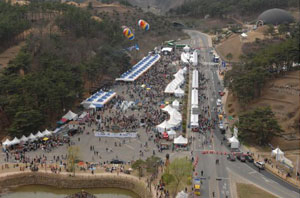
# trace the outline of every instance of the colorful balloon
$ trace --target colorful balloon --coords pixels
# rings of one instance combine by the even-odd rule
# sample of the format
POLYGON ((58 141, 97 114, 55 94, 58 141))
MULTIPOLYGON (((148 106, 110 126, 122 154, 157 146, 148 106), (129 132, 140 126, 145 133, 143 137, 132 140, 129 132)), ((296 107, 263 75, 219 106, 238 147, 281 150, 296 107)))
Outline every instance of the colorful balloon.
POLYGON ((134 34, 132 32, 131 34, 126 37, 130 40, 133 40, 134 38, 134 34))
POLYGON ((123 35, 127 37, 131 34, 132 34, 130 29, 129 28, 125 28, 123 31, 123 35))
POLYGON ((138 21, 138 24, 140 27, 141 28, 144 30, 149 30, 150 26, 146 21, 141 19, 141 20, 138 21))

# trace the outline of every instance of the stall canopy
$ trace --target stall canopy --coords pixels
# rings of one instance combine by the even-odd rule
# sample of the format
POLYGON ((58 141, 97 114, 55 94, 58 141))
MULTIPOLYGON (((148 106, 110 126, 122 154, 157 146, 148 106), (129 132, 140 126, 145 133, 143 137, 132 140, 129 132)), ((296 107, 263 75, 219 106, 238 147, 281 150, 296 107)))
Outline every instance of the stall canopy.
POLYGON ((277 147, 276 149, 272 150, 271 156, 274 156, 276 159, 276 161, 282 161, 280 160, 284 159, 284 152, 283 152, 277 147))
POLYGON ((116 96, 116 92, 111 91, 107 92, 100 90, 92 95, 88 98, 82 102, 81 103, 85 109, 90 109, 101 108, 114 97, 116 96))
POLYGON ((16 137, 10 142, 10 146, 11 145, 19 144, 20 142, 20 140, 16 137))
POLYGON ((134 81, 138 78, 149 69, 160 59, 160 55, 158 54, 154 55, 150 55, 146 57, 145 57, 130 69, 126 72, 121 75, 120 78, 117 78, 116 81, 125 81, 130 82, 134 81))
POLYGON ((197 89, 193 89, 192 92, 192 96, 191 105, 192 109, 197 109, 198 107, 198 90, 197 89))
POLYGON ((199 73, 198 70, 193 70, 192 83, 192 88, 194 89, 198 89, 199 87, 199 76, 198 78, 199 73))
POLYGON ((171 129, 170 131, 167 131, 167 133, 169 137, 169 139, 173 139, 176 138, 176 132, 175 131, 171 129))
POLYGON ((51 132, 46 129, 47 130, 43 131, 42 135, 43 133, 43 136, 51 136, 52 134, 52 132, 51 132))
POLYGON ((164 129, 168 130, 172 128, 175 128, 180 126, 182 119, 182 115, 174 108, 173 108, 169 105, 168 105, 161 110, 168 112, 169 116, 170 119, 166 121, 166 120, 160 124, 156 126, 157 130, 160 132, 162 132, 166 130, 164 129))
POLYGON ((63 118, 67 119, 68 120, 76 120, 78 117, 78 115, 74 113, 70 110, 69 109, 68 113, 63 116, 63 118))
POLYGON ((180 136, 174 139, 174 144, 178 144, 185 145, 188 143, 188 139, 183 137, 181 134, 180 136))
POLYGON ((243 33, 242 32, 241 37, 246 38, 249 36, 245 33, 243 33))
POLYGON ((181 55, 181 61, 184 63, 189 63, 190 55, 188 52, 182 52, 181 55))
POLYGON ((28 137, 29 140, 33 140, 37 139, 37 137, 31 133, 28 137))
POLYGON ((195 114, 191 113, 191 123, 190 123, 192 127, 199 127, 199 121, 198 114, 195 114))
POLYGON ((176 196, 176 198, 187 198, 190 196, 188 194, 183 191, 179 192, 176 196))
POLYGON ((193 54, 192 63, 193 61, 193 66, 197 66, 198 64, 198 54, 196 50, 194 50, 193 54))
POLYGON ((190 47, 187 45, 182 49, 186 52, 189 52, 190 51, 190 47))
POLYGON ((35 136, 39 138, 45 137, 44 136, 39 130, 38 132, 35 136))
POLYGON ((184 90, 183 90, 179 87, 175 90, 174 95, 177 97, 183 97, 184 95, 184 90))
MULTIPOLYGON (((184 74, 185 73, 183 69, 180 69, 175 75, 174 73, 174 77, 175 77, 166 87, 164 92, 167 93, 174 94, 176 89, 180 88, 181 85, 184 84, 185 79, 184 74)), ((184 92, 183 93, 184 95, 184 92)))
POLYGON ((238 139, 234 136, 230 138, 228 138, 229 143, 231 144, 231 148, 239 148, 239 143, 238 139))
POLYGON ((172 107, 178 110, 179 106, 179 101, 178 100, 174 100, 172 103, 172 107))
POLYGON ((25 142, 29 141, 28 140, 27 136, 26 138, 25 135, 23 135, 20 140, 20 141, 25 142))
POLYGON ((8 139, 7 139, 1 144, 4 146, 10 146, 11 145, 11 141, 8 139))
POLYGON ((157 130, 162 133, 166 130, 168 130, 172 128, 172 126, 168 124, 168 123, 166 120, 164 121, 160 124, 156 126, 157 130))

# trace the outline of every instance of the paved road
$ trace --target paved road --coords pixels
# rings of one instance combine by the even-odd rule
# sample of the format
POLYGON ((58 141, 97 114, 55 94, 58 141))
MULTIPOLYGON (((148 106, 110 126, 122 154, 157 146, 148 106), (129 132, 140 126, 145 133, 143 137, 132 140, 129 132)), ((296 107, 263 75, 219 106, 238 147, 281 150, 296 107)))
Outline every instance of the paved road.
MULTIPOLYGON (((192 133, 195 138, 192 147, 194 150, 194 157, 199 157, 199 162, 196 170, 201 178, 201 170, 204 170, 202 190, 202 197, 213 197, 213 191, 216 198, 217 197, 236 197, 236 193, 232 191, 232 186, 230 185, 231 175, 236 175, 247 180, 250 182, 279 197, 286 198, 294 198, 299 197, 299 190, 266 171, 262 171, 259 173, 253 164, 238 162, 240 161, 231 162, 226 159, 226 156, 212 154, 206 155, 202 154, 201 150, 207 150, 224 151, 229 152, 228 148, 220 144, 223 137, 217 127, 215 130, 205 136, 203 135, 192 133), (212 143, 202 145, 203 141, 208 138, 212 137, 212 143), (215 160, 220 159, 220 164, 216 165, 215 160)), ((216 103, 218 90, 223 90, 222 83, 218 84, 219 80, 217 74, 217 68, 208 63, 210 63, 212 58, 209 53, 212 48, 210 39, 204 34, 198 31, 186 30, 186 31, 191 37, 189 44, 194 48, 199 48, 201 56, 200 62, 206 64, 199 64, 198 70, 202 72, 209 81, 210 88, 206 89, 206 94, 209 98, 208 101, 200 101, 199 104, 204 105, 210 104, 210 109, 216 107, 216 103)), ((217 116, 213 112, 212 117, 217 116)))

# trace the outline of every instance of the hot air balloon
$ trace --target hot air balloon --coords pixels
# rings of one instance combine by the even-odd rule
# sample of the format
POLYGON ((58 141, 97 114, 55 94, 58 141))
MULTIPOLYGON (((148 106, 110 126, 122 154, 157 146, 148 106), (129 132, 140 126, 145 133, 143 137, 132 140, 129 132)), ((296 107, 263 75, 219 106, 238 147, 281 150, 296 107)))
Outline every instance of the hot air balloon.
POLYGON ((129 39, 129 40, 133 40, 134 39, 134 35, 131 30, 127 27, 123 29, 123 35, 129 39))
POLYGON ((140 27, 141 28, 144 30, 149 30, 150 26, 146 21, 141 19, 141 20, 138 21, 138 24, 140 27))

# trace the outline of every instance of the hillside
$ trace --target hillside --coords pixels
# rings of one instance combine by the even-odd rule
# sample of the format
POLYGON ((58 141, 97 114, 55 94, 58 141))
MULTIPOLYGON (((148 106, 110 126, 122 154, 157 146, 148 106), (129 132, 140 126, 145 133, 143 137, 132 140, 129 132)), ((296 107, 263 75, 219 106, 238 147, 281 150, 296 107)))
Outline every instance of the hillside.
MULTIPOLYGON (((14 59, 10 60, 6 67, 0 70, 0 137, 8 133, 13 136, 22 136, 46 128, 53 128, 57 120, 69 109, 73 109, 91 92, 113 82, 115 78, 125 71, 136 61, 147 52, 166 39, 183 35, 184 34, 172 28, 171 24, 162 18, 148 13, 144 13, 138 8, 124 6, 119 4, 82 4, 77 7, 72 5, 53 3, 38 3, 20 7, 10 6, 12 18, 21 9, 26 13, 19 16, 20 21, 27 23, 23 30, 30 28, 36 30, 26 37, 25 45, 21 49, 14 59), (135 40, 130 41, 123 36, 122 29, 123 24, 129 27, 135 32, 135 40), (151 29, 147 32, 140 30, 136 23, 141 17, 150 23, 151 29), (142 49, 137 53, 136 51, 128 52, 123 49, 136 44, 142 49)), ((2 46, 4 50, 16 45, 14 41, 2 46)), ((0 4, 0 9, 5 9, 10 5, 0 4)), ((0 18, 0 24, 7 24, 4 18, 0 18)), ((14 40, 14 35, 7 34, 10 40, 14 40)), ((14 31, 14 27, 9 27, 9 31, 14 31)))

